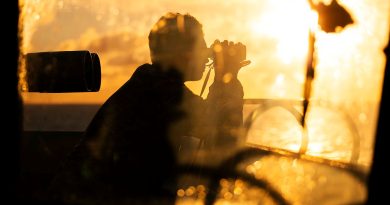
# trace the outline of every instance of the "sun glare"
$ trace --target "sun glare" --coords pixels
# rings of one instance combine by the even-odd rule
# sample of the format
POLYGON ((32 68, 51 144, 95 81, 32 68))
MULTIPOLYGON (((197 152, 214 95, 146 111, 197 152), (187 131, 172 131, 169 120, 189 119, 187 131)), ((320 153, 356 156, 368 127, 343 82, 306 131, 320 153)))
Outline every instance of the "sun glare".
MULTIPOLYGON (((245 139, 248 144, 264 148, 279 149, 338 162, 347 163, 368 173, 371 167, 386 59, 383 49, 388 43, 388 36, 390 29, 390 0, 336 0, 339 4, 347 10, 354 22, 329 34, 318 27, 318 13, 312 10, 307 0, 211 0, 154 0, 146 1, 124 0, 51 0, 20 0, 20 53, 25 54, 30 52, 76 50, 88 50, 99 55, 101 66, 101 89, 97 92, 48 93, 28 92, 26 77, 27 71, 24 67, 25 57, 21 54, 19 59, 20 85, 24 107, 23 112, 23 129, 29 133, 60 132, 80 132, 86 129, 93 112, 130 78, 137 67, 150 61, 148 37, 152 25, 167 11, 191 14, 201 22, 207 45, 211 44, 217 39, 243 43, 246 47, 246 58, 252 62, 241 69, 237 77, 242 85, 244 93, 243 121, 245 126, 245 139), (304 130, 301 125, 304 90, 308 87, 306 82, 310 82, 311 91, 304 130), (307 81, 307 61, 309 54, 313 54, 314 80, 307 81), (314 53, 308 52, 310 31, 315 33, 314 53), (83 111, 68 112, 67 106, 73 106, 83 111)), ((248 166, 238 163, 239 172, 242 166, 252 176, 275 186, 276 190, 294 204, 346 204, 362 202, 367 196, 365 184, 340 169, 302 158, 283 157, 283 152, 274 155, 268 155, 248 166)), ((253 191, 255 186, 244 185, 225 178, 220 184, 221 189, 216 204, 238 204, 244 200, 253 200, 253 204, 267 204, 255 200, 272 197, 272 192, 253 191)), ((193 185, 177 190, 178 204, 203 204, 206 194, 204 185, 193 185)), ((205 89, 201 97, 206 98, 215 76, 212 66, 207 66, 201 80, 184 83, 194 94, 199 95, 205 83, 205 89)), ((194 155, 194 165, 199 161, 202 165, 204 156, 210 156, 222 150, 211 149, 194 155)), ((316 2, 329 3, 332 0, 312 0, 316 2)), ((225 83, 233 79, 227 75, 223 79, 225 83)), ((184 176, 182 180, 185 185, 190 177, 184 176)), ((228 155, 217 155, 219 159, 228 155)), ((321 23, 325 15, 320 15, 321 23)))
POLYGON ((278 41, 277 50, 277 55, 284 64, 291 64, 294 59, 303 59, 306 55, 308 43, 307 39, 310 28, 315 29, 317 18, 317 13, 311 11, 306 1, 300 0, 302 1, 285 1, 283 6, 276 2, 269 5, 270 9, 258 17, 249 24, 253 35, 258 36, 265 36, 276 39, 278 41))

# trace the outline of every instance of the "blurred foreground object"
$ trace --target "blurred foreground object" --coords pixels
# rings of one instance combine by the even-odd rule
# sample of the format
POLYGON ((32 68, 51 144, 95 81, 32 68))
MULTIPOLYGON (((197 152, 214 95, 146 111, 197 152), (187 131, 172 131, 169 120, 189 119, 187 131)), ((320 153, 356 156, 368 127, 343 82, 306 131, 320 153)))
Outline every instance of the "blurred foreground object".
POLYGON ((67 92, 95 92, 99 91, 101 82, 101 69, 99 57, 96 53, 91 53, 88 51, 58 51, 54 52, 46 52, 28 53, 26 56, 26 65, 28 92, 60 93, 67 92))
MULTIPOLYGON (((318 24, 322 30, 328 33, 338 32, 344 29, 347 25, 355 23, 354 22, 349 12, 335 0, 334 0, 328 5, 326 5, 321 2, 318 4, 314 4, 312 0, 309 0, 309 3, 312 9, 316 10, 319 16, 318 20, 318 24)), ((307 61, 306 68, 306 76, 304 86, 303 116, 301 122, 302 127, 305 128, 305 120, 309 104, 309 100, 311 95, 312 80, 313 82, 315 75, 315 61, 314 63, 315 55, 315 43, 316 39, 315 35, 315 31, 309 30, 309 44, 307 61)), ((302 153, 306 152, 306 147, 300 152, 302 153)))
POLYGON ((310 5, 312 9, 317 11, 318 13, 319 18, 318 19, 318 23, 322 30, 328 33, 331 32, 336 32, 340 29, 344 28, 348 25, 354 23, 354 22, 349 12, 336 1, 338 0, 332 0, 332 2, 328 5, 325 4, 321 2, 319 4, 315 4, 310 0, 309 1, 310 5))

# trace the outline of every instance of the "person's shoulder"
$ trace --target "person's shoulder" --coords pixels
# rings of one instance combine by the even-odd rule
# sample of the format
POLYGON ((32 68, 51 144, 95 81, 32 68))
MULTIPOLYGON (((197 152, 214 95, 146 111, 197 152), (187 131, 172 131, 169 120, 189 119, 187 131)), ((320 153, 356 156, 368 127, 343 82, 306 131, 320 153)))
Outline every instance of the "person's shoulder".
POLYGON ((132 92, 141 89, 139 88, 145 89, 144 86, 145 86, 152 80, 153 66, 150 64, 145 63, 136 68, 134 72, 131 76, 130 79, 125 82, 119 89, 114 92, 104 104, 106 104, 110 101, 112 101, 120 96, 127 95, 131 93, 135 94, 132 92))
POLYGON ((140 65, 137 69, 136 67, 135 73, 134 71, 133 76, 147 76, 154 75, 156 69, 154 65, 147 63, 140 65))
POLYGON ((140 66, 135 70, 130 79, 127 83, 129 83, 134 84, 132 83, 139 84, 148 84, 158 79, 158 73, 156 72, 157 70, 154 65, 148 64, 147 63, 140 66))
POLYGON ((137 90, 141 89, 143 90, 148 89, 152 89, 153 85, 156 85, 161 79, 161 75, 157 67, 154 65, 146 63, 147 64, 143 64, 136 68, 136 69, 128 81, 122 86, 120 90, 127 90, 124 92, 128 92, 128 89, 135 89, 137 90))

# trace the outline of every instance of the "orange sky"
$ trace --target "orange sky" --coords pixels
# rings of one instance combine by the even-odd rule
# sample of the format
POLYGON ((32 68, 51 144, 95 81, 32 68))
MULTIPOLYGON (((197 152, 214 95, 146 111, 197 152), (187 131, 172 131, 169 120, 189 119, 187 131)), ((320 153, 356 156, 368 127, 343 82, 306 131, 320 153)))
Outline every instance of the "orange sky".
MULTIPOLYGON (((60 0, 46 1, 40 0, 32 1, 25 0, 24 32, 24 52, 67 50, 87 50, 98 53, 102 64, 102 84, 101 91, 97 93, 49 94, 33 93, 22 93, 26 103, 101 103, 122 84, 127 80, 138 65, 149 61, 149 53, 147 45, 147 35, 154 22, 162 15, 169 11, 189 13, 198 18, 203 24, 206 41, 209 45, 216 39, 225 39, 242 42, 247 45, 248 57, 253 63, 240 71, 239 77, 244 86, 246 98, 301 98, 305 73, 304 66, 306 51, 308 26, 313 25, 313 14, 309 12, 306 0, 236 0, 232 1, 216 0, 194 0, 188 1, 156 0, 144 2, 123 0, 107 1, 100 0, 66 1, 60 0)), ((343 101, 347 99, 378 101, 379 97, 385 59, 380 49, 386 45, 389 28, 390 1, 386 0, 344 0, 339 2, 350 11, 356 22, 338 34, 328 34, 318 31, 318 59, 317 72, 312 96, 319 99, 330 99, 334 101, 343 101), (361 92, 367 95, 362 98, 361 92)), ((199 93, 203 81, 188 83, 195 93, 199 93)))
MULTIPOLYGON (((305 70, 305 60, 307 49, 307 36, 309 27, 315 28, 316 14, 311 13, 305 0, 176 0, 150 0, 146 1, 124 0, 25 0, 23 10, 23 52, 32 52, 67 50, 88 50, 99 55, 102 66, 102 84, 100 92, 90 93, 22 93, 24 103, 50 104, 61 103, 102 103, 130 77, 135 68, 149 61, 147 38, 150 29, 160 16, 170 11, 193 14, 203 25, 206 42, 210 45, 214 39, 240 41, 247 45, 247 57, 253 62, 239 72, 239 78, 244 86, 245 98, 302 99, 305 70)), ((337 141, 341 135, 337 126, 345 122, 341 120, 332 122, 334 126, 329 126, 321 109, 327 114, 332 113, 352 119, 361 137, 361 161, 368 165, 370 161, 382 85, 385 57, 382 51, 388 40, 390 20, 390 0, 338 0, 351 14, 356 22, 337 34, 328 34, 317 30, 317 59, 316 74, 313 82, 312 97, 315 103, 320 104, 320 109, 313 109, 308 117, 322 126, 313 126, 311 131, 316 138, 337 141)), ((189 88, 199 95, 202 81, 188 83, 189 88)), ((308 149, 321 150, 324 143, 317 145, 308 149)), ((288 133, 295 130, 287 129, 288 133)))

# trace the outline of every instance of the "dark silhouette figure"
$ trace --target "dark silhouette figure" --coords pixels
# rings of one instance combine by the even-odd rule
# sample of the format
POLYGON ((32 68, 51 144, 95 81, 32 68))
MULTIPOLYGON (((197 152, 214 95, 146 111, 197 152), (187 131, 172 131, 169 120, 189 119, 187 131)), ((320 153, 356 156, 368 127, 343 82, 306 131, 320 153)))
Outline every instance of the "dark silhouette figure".
POLYGON ((157 21, 149 33, 149 44, 152 64, 145 64, 138 67, 130 79, 104 103, 86 130, 85 136, 71 154, 63 169, 53 181, 52 190, 53 195, 66 203, 114 203, 165 204, 173 204, 176 196, 177 165, 185 162, 182 142, 188 139, 199 139, 204 147, 211 149, 218 147, 234 147, 239 142, 242 123, 243 95, 243 88, 236 75, 244 64, 246 48, 243 44, 216 40, 210 49, 206 45, 201 24, 192 16, 188 14, 168 13, 157 21), (208 58, 213 58, 215 70, 215 77, 206 100, 190 91, 183 83, 187 81, 201 80, 208 58))
POLYGON ((318 23, 323 31, 328 32, 326 33, 332 32, 336 32, 353 23, 354 23, 353 17, 351 15, 344 7, 337 2, 337 0, 332 0, 329 5, 324 4, 323 2, 319 2, 318 4, 313 4, 315 3, 311 0, 309 2, 312 9, 316 10, 318 12, 319 20, 318 18, 318 23))

